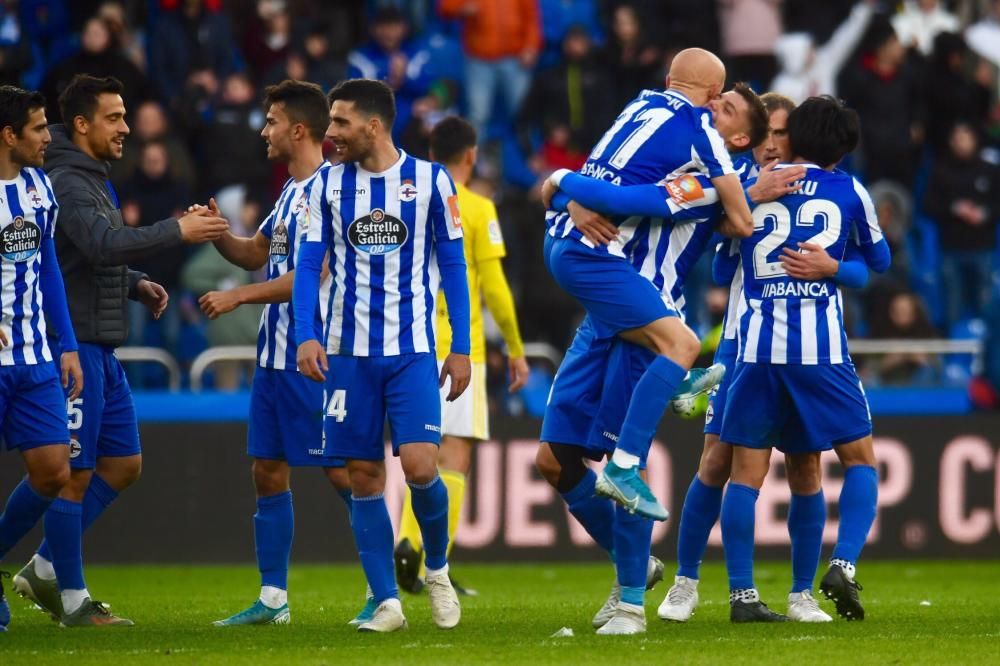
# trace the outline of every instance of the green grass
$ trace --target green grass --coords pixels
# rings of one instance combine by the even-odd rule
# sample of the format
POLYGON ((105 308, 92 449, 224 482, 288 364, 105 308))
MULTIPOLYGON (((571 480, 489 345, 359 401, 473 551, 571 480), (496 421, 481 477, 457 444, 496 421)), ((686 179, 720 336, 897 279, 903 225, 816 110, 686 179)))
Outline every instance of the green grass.
MULTIPOLYGON (((752 663, 909 664, 1000 663, 1000 562, 912 562, 864 563, 859 573, 868 619, 858 623, 836 622, 825 625, 729 625, 724 572, 719 564, 705 565, 701 590, 702 604, 692 621, 682 625, 661 623, 654 614, 667 589, 663 582, 647 597, 648 634, 638 637, 598 637, 590 627, 590 619, 606 596, 612 571, 605 565, 458 565, 461 582, 480 589, 478 598, 463 598, 463 620, 459 628, 445 633, 432 625, 426 595, 403 598, 411 630, 391 635, 360 635, 344 623, 360 608, 363 582, 356 566, 298 566, 291 569, 292 625, 217 629, 210 622, 242 609, 255 599, 257 574, 251 567, 90 567, 87 581, 94 594, 137 622, 136 628, 62 629, 19 597, 10 598, 14 618, 8 634, 0 634, 0 665, 97 664, 114 666, 149 663, 200 664, 375 664, 506 663, 627 664, 752 663), (573 629, 575 637, 554 639, 550 636, 564 625, 573 629)), ((787 564, 758 565, 758 582, 763 596, 776 610, 784 610, 789 574, 787 564)), ((823 601, 824 607, 833 615, 832 603, 823 601)))

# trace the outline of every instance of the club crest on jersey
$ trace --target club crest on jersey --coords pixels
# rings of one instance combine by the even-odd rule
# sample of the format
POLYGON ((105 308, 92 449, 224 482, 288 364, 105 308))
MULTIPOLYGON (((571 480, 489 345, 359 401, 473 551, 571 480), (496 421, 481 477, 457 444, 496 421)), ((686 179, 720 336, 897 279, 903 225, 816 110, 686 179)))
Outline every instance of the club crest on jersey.
POLYGON ((399 200, 405 202, 410 202, 415 200, 418 194, 418 191, 411 180, 405 180, 399 188, 399 200))
POLYGON ((695 176, 691 175, 685 175, 666 183, 666 188, 670 196, 677 204, 681 205, 688 204, 703 198, 704 194, 703 188, 695 176))
POLYGON ((27 189, 27 193, 29 197, 31 203, 34 208, 38 208, 42 207, 42 200, 35 187, 30 185, 27 189))
POLYGON ((12 222, 0 231, 0 254, 7 260, 17 262, 27 261, 37 253, 41 245, 42 235, 40 228, 32 222, 25 219, 21 216, 16 216, 12 222))
POLYGON ((374 255, 385 255, 398 251, 408 238, 408 231, 406 225, 399 219, 388 214, 383 209, 375 208, 366 216, 356 219, 349 225, 347 235, 350 242, 356 249, 374 255))
POLYGON ((307 196, 304 191, 298 198, 294 207, 292 211, 296 214, 300 213, 305 207, 307 203, 307 196))
POLYGON ((272 261, 279 263, 286 261, 289 254, 289 249, 288 232, 287 227, 282 220, 273 228, 269 254, 272 261))

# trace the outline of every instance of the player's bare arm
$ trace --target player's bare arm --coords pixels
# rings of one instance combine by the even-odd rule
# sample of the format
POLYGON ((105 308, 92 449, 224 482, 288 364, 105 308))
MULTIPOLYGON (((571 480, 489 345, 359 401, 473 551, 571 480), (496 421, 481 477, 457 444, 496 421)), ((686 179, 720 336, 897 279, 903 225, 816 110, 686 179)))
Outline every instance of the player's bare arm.
POLYGON ((581 205, 574 201, 570 201, 567 208, 575 227, 589 240, 596 245, 608 245, 618 237, 618 228, 606 217, 581 205))
POLYGON ((778 161, 774 160, 763 167, 755 183, 747 188, 747 194, 755 204, 774 201, 785 195, 798 191, 801 186, 800 181, 804 178, 806 171, 805 167, 797 166, 775 169, 778 161))

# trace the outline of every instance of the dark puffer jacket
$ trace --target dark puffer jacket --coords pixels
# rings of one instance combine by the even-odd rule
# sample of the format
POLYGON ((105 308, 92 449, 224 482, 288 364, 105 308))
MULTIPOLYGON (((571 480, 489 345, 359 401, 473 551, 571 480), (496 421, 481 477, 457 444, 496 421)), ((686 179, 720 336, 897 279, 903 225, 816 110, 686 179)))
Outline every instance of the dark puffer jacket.
POLYGON ((135 298, 136 285, 145 275, 127 268, 128 263, 138 261, 161 250, 179 245, 182 241, 178 221, 172 218, 143 228, 132 228, 124 225, 117 198, 109 184, 110 164, 93 159, 72 143, 64 126, 55 124, 51 128, 52 142, 48 148, 44 167, 51 179, 59 208, 55 238, 57 253, 65 283, 72 322, 79 341, 116 347, 125 343, 128 333, 127 298, 135 298))

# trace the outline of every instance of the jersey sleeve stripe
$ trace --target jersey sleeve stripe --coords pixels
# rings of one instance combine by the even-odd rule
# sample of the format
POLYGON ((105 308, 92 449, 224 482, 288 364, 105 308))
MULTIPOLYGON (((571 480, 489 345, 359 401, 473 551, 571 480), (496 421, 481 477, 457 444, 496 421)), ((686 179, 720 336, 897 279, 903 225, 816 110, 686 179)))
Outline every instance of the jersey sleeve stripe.
POLYGON ((863 225, 859 219, 857 226, 860 241, 869 244, 876 244, 884 238, 878 222, 876 210, 870 195, 866 188, 856 179, 852 178, 854 189, 861 203, 864 217, 863 225))

